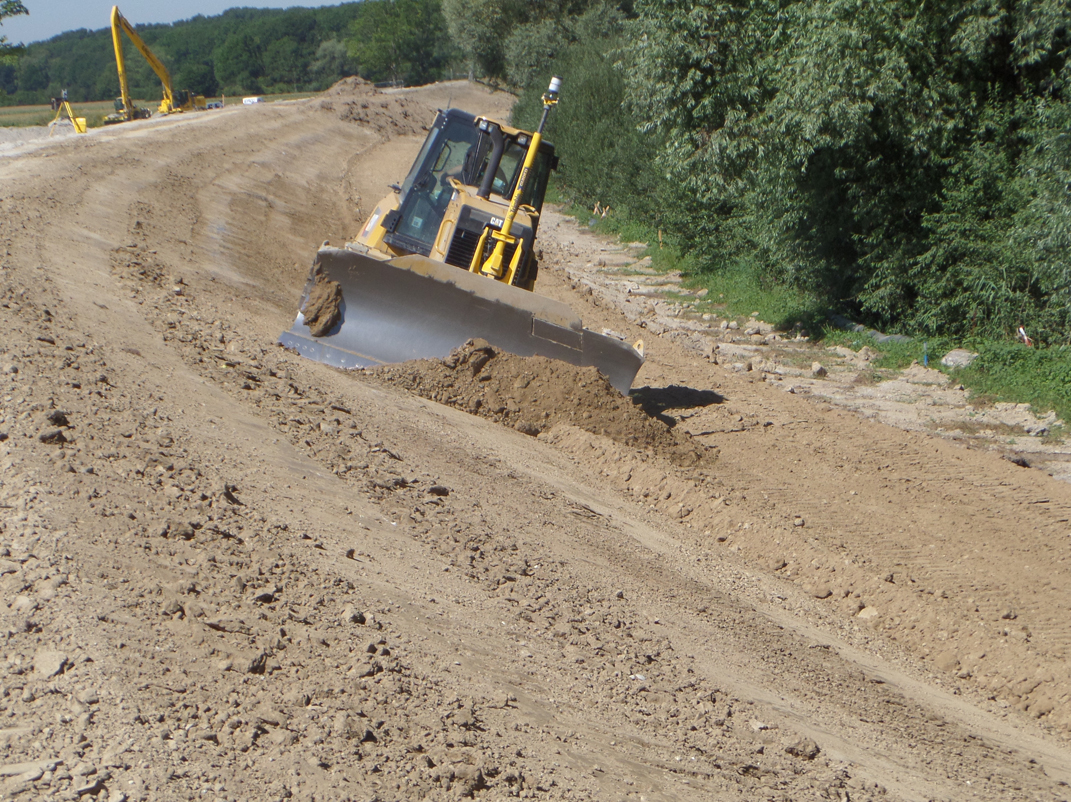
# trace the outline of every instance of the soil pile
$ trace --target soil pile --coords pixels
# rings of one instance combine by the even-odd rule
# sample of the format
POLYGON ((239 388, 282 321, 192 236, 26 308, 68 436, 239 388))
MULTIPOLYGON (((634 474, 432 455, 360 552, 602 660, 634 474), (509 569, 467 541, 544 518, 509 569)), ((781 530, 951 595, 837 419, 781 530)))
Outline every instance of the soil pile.
POLYGON ((704 461, 706 449, 661 419, 650 417, 628 397, 622 396, 596 368, 576 366, 540 356, 522 357, 498 349, 480 338, 468 342, 445 359, 419 360, 372 369, 370 373, 386 383, 403 388, 431 400, 464 410, 534 436, 558 424, 570 424, 634 448, 654 451, 679 464, 696 465, 704 461))
POLYGON ((432 118, 428 113, 427 107, 405 95, 380 91, 372 84, 357 77, 337 81, 318 101, 320 109, 336 113, 341 121, 357 123, 386 138, 417 134, 425 131, 432 118))

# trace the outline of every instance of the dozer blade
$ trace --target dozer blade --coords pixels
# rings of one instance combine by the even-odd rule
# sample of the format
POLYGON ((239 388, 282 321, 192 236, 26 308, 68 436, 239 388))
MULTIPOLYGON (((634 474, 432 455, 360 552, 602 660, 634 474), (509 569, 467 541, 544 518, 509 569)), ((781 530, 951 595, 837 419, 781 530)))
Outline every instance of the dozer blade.
POLYGON ((580 366, 596 366, 622 394, 627 394, 644 358, 639 351, 620 340, 584 329, 579 318, 566 305, 421 256, 405 256, 383 262, 353 250, 323 247, 316 256, 294 325, 280 336, 280 343, 312 359, 341 368, 365 367, 424 358, 442 358, 471 338, 482 338, 497 347, 520 356, 542 355, 580 366), (334 289, 329 282, 337 282, 341 289, 340 318, 321 336, 313 336, 306 322, 307 303, 318 286, 334 289))

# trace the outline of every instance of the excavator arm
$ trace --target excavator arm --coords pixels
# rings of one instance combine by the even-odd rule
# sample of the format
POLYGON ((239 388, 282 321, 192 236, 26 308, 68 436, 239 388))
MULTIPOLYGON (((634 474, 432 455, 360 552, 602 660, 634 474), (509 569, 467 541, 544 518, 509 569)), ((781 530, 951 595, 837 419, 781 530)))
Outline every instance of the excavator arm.
MULTIPOLYGON (((112 36, 120 84, 123 115, 127 120, 135 119, 134 106, 130 98, 121 37, 124 32, 149 64, 161 81, 163 92, 163 98, 158 109, 161 114, 168 114, 183 109, 187 103, 176 107, 171 77, 168 70, 164 65, 148 47, 128 21, 120 13, 118 6, 113 6, 111 17, 112 36)), ((204 106, 202 97, 201 103, 195 105, 200 109, 204 106)), ((191 101, 190 106, 195 107, 191 101)))

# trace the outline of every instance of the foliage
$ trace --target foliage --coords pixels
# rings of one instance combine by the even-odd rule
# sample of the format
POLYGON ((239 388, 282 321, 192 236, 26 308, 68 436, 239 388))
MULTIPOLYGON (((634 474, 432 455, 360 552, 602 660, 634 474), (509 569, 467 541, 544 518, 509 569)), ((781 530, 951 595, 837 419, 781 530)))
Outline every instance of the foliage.
POLYGON ((491 77, 502 77, 505 72, 505 59, 503 44, 510 30, 524 19, 524 4, 517 0, 443 0, 442 7, 449 35, 462 54, 469 67, 470 74, 479 74, 491 77))
POLYGON ((818 3, 777 0, 741 2, 641 0, 628 83, 635 112, 665 138, 660 162, 682 190, 672 219, 711 270, 744 258, 762 275, 816 293, 832 306, 862 315, 883 326, 961 333, 998 333, 1019 321, 1048 336, 1067 328, 1068 226, 1071 204, 1067 188, 1066 100, 1071 7, 1054 0, 997 0, 967 4, 950 2, 834 0, 818 3))
POLYGON ((605 0, 542 0, 536 3, 526 3, 521 0, 443 0, 443 11, 450 35, 468 62, 470 73, 498 81, 506 81, 516 88, 528 86, 533 63, 549 63, 562 45, 579 41, 577 35, 584 37, 589 43, 600 36, 599 12, 606 17, 604 27, 616 27, 619 17, 618 5, 605 0), (585 30, 576 30, 575 23, 583 15, 585 30))
MULTIPOLYGON (((174 24, 136 25, 139 34, 171 71, 176 89, 191 89, 207 95, 321 91, 343 77, 358 73, 373 80, 428 81, 447 76, 455 52, 448 43, 438 0, 367 0, 317 8, 264 9, 234 8, 214 17, 197 16, 174 24), (357 62, 350 56, 351 51, 361 57, 357 62)), ((76 30, 28 46, 17 65, 0 65, 0 103, 27 105, 47 102, 65 89, 75 103, 116 97, 119 88, 109 28, 94 31, 76 30)), ((129 84, 134 96, 150 99, 161 97, 160 81, 129 43, 125 43, 129 84)))
POLYGON ((458 56, 449 36, 439 0, 378 0, 361 4, 361 12, 349 26, 348 53, 364 78, 377 82, 384 81, 405 84, 417 84, 431 82, 441 77, 458 56))
POLYGON ((1018 343, 1005 341, 985 343, 979 349, 979 357, 969 366, 956 371, 954 376, 977 395, 985 395, 1029 404, 1040 414, 1053 409, 1062 420, 1071 422, 1071 348, 1064 346, 1045 348, 1028 348, 1018 343))
POLYGON ((641 132, 625 103, 627 88, 618 59, 627 33, 623 14, 615 8, 596 3, 579 15, 522 25, 508 41, 511 76, 528 79, 514 111, 515 124, 531 128, 537 125, 542 109, 541 98, 552 74, 563 78, 562 100, 550 116, 546 133, 560 156, 559 181, 580 205, 612 207, 615 220, 641 221, 655 229, 660 224, 665 181, 654 160, 662 145, 660 138, 641 132))
MULTIPOLYGON (((11 65, 22 52, 22 47, 9 44, 6 36, 0 35, 0 65, 11 65)), ((28 10, 20 0, 0 0, 0 26, 3 19, 18 15, 29 14, 28 10)))

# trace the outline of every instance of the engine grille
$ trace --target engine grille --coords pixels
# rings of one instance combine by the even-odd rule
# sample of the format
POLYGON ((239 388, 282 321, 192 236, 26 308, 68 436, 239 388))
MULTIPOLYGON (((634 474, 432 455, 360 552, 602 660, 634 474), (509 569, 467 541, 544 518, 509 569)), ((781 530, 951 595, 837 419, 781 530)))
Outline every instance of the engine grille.
MULTIPOLYGON (((482 232, 474 232, 458 228, 455 233, 445 259, 446 263, 467 270, 470 266, 481 236, 482 232)), ((516 245, 507 245, 504 258, 504 263, 509 264, 516 249, 516 245)))
POLYGON ((468 270, 480 238, 480 233, 468 231, 460 228, 456 230, 445 260, 448 264, 468 270))

